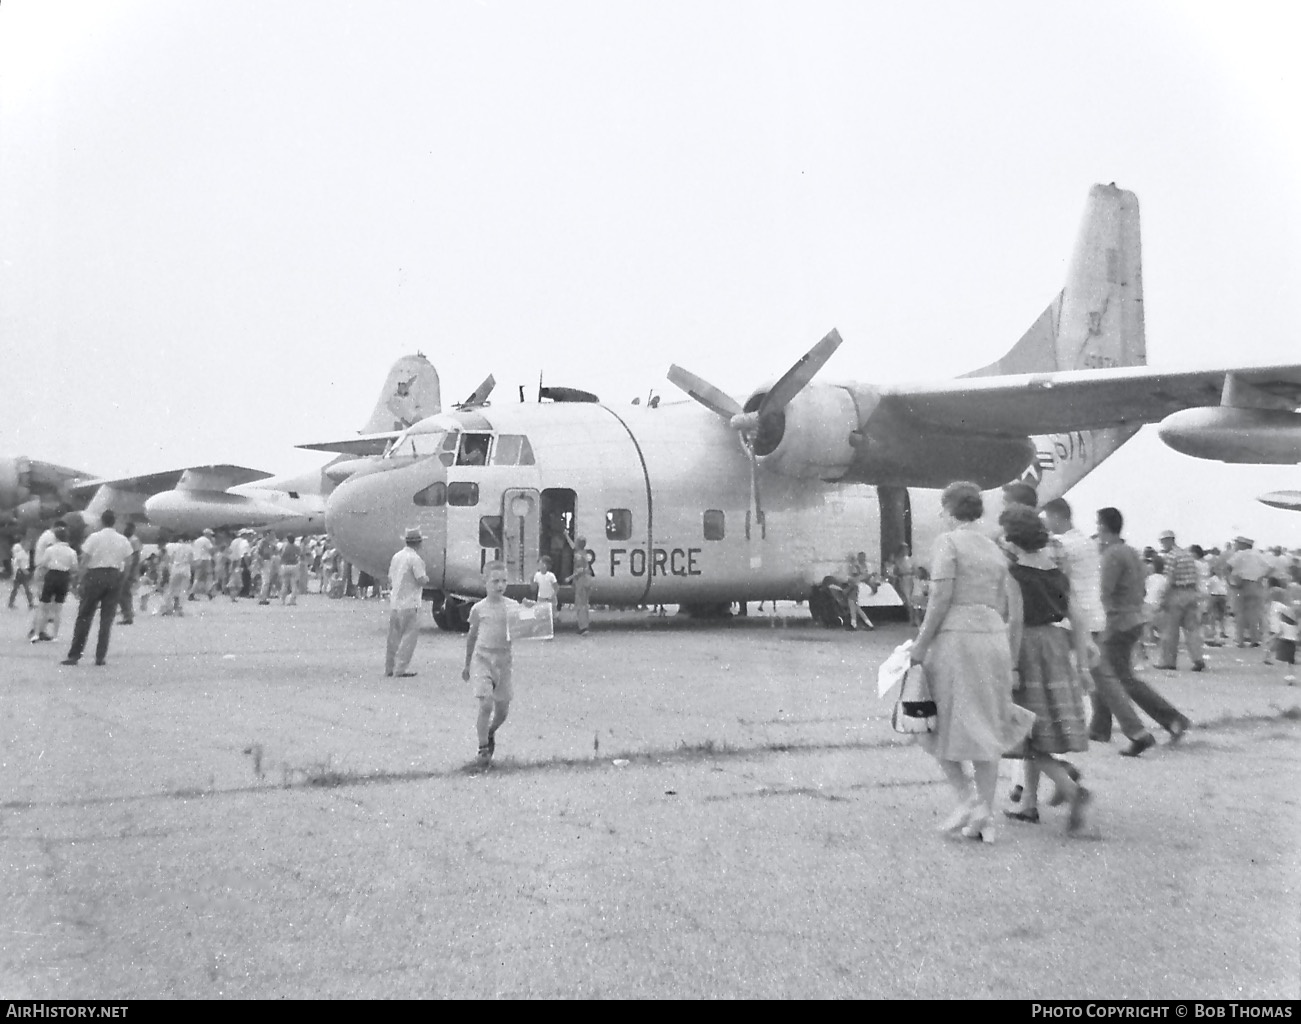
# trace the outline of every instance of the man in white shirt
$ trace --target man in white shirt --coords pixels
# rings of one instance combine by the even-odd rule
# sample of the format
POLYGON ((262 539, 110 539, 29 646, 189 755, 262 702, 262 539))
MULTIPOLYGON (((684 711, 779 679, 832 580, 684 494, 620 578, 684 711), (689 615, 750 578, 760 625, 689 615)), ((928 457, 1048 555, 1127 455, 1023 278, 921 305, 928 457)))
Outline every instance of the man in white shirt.
POLYGON ((214 532, 210 527, 203 530, 201 535, 194 540, 191 546, 193 555, 192 570, 192 582, 188 594, 188 600, 197 600, 197 593, 203 593, 213 600, 214 532))
POLYGON ((77 664, 87 641, 90 625, 98 607, 100 615, 95 664, 101 666, 105 664, 111 629, 116 612, 123 571, 133 553, 130 541, 114 529, 115 515, 110 509, 101 515, 101 529, 86 538, 82 546, 80 600, 71 647, 62 664, 72 666, 77 664))
POLYGON ((1091 739, 1096 742, 1109 742, 1113 715, 1130 744, 1122 753, 1135 757, 1156 744, 1155 738, 1143 723, 1114 666, 1117 655, 1107 646, 1110 638, 1106 634, 1107 617, 1102 597, 1101 556, 1097 542, 1074 527, 1070 505, 1064 498, 1057 498, 1045 503, 1042 516, 1050 532, 1057 537, 1064 555, 1064 569, 1070 581, 1071 595, 1102 654, 1097 665, 1089 669, 1094 686, 1090 699, 1093 707, 1091 739))
POLYGON ((407 671, 418 639, 418 625, 424 586, 430 581, 419 549, 424 539, 418 528, 407 529, 405 536, 405 547, 394 555, 390 563, 389 574, 391 611, 385 662, 385 676, 411 677, 417 673, 407 671))
POLYGON ((233 602, 237 601, 243 586, 243 563, 249 549, 249 542, 242 533, 232 538, 226 552, 226 566, 225 591, 233 602))
POLYGON ((168 546, 169 567, 168 599, 161 614, 165 616, 176 615, 184 615, 184 602, 191 589, 192 573, 195 557, 193 544, 183 535, 168 546))
POLYGON ((1265 590, 1272 567, 1268 559, 1253 547, 1254 540, 1239 535, 1234 542, 1236 550, 1228 560, 1229 584, 1233 597, 1233 613, 1235 621, 1235 638, 1240 649, 1248 644, 1257 648, 1263 639, 1265 607, 1265 590))

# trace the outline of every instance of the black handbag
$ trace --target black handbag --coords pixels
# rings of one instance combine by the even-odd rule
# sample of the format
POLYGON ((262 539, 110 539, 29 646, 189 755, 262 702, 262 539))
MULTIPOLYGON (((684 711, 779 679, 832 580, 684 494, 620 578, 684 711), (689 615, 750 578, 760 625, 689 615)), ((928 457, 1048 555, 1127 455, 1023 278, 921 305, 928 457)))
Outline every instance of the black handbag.
POLYGON ((891 726, 897 733, 913 735, 935 731, 937 711, 935 702, 931 698, 930 689, 924 666, 914 663, 909 668, 900 687, 900 692, 891 716, 891 726))

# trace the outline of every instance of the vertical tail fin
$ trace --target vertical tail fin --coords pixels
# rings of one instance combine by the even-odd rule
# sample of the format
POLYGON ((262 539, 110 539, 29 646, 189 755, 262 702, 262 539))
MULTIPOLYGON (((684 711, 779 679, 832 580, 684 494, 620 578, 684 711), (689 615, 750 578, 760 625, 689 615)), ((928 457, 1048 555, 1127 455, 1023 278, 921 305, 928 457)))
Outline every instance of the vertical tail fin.
POLYGON ((981 376, 1048 372, 1146 364, 1138 197, 1113 185, 1093 185, 1074 249, 1065 286, 1015 346, 999 360, 966 376, 981 376))
POLYGON ((419 420, 441 411, 440 381, 436 369, 422 354, 401 357, 389 370, 376 405, 362 429, 362 433, 378 433, 404 429, 419 420))
MULTIPOLYGON (((1110 184, 1091 187, 1064 288, 1012 349, 997 361, 966 376, 985 376, 1146 365, 1139 208, 1136 195, 1110 184)), ((1137 425, 1035 438, 1038 459, 1023 476, 1037 485, 1041 502, 1063 494, 1138 432, 1137 425)))

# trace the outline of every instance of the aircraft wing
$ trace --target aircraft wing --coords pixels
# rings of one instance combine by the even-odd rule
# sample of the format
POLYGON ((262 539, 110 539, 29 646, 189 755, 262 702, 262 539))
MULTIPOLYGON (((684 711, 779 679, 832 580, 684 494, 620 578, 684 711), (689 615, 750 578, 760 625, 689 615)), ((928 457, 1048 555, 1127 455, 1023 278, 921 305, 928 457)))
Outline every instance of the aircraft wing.
POLYGON ((223 463, 168 470, 156 473, 128 477, 92 479, 75 485, 74 492, 83 493, 93 492, 103 485, 119 490, 145 494, 154 494, 175 489, 188 490, 223 491, 234 486, 272 477, 272 473, 223 463))
POLYGON ((295 446, 302 449, 337 453, 358 456, 378 455, 383 453, 391 441, 401 436, 402 431, 388 431, 384 432, 357 435, 342 440, 302 444, 295 446))
POLYGON ((1005 376, 970 377, 937 383, 883 387, 880 392, 881 405, 917 423, 942 430, 1011 436, 1028 436, 1156 422, 1181 409, 1219 405, 1227 375, 1295 407, 1301 406, 1301 364, 1266 367, 1166 372, 1148 367, 1128 367, 1005 376))

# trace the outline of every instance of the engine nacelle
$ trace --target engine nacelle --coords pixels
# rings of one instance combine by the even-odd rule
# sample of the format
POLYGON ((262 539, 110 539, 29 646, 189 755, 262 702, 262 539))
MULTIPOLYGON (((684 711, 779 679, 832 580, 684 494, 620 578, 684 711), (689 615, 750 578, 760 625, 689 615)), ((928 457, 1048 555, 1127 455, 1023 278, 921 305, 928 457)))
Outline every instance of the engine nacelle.
MULTIPOLYGON (((811 384, 800 391, 781 412, 766 417, 755 441, 755 450, 761 465, 767 470, 796 479, 837 480, 844 476, 855 456, 849 437, 859 427, 858 411, 850 393, 843 387, 811 384)), ((750 398, 746 405, 747 410, 757 407, 763 396, 761 391, 750 398)))
POLYGON ((1284 410, 1216 406, 1187 409, 1171 414, 1159 424, 1158 433, 1164 443, 1175 450, 1194 457, 1232 463, 1263 464, 1301 464, 1301 413, 1284 410))
POLYGON ((342 460, 328 464, 323 471, 324 475, 335 484, 341 483, 359 471, 367 468, 377 460, 373 457, 364 457, 352 459, 342 460))
POLYGON ((28 459, 20 457, 0 458, 0 509, 15 508, 30 498, 30 464, 28 459))

